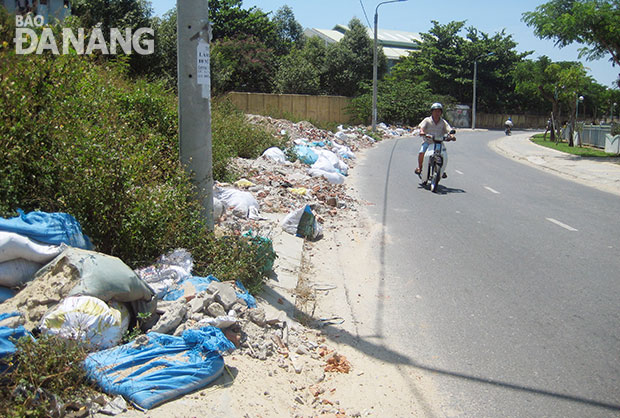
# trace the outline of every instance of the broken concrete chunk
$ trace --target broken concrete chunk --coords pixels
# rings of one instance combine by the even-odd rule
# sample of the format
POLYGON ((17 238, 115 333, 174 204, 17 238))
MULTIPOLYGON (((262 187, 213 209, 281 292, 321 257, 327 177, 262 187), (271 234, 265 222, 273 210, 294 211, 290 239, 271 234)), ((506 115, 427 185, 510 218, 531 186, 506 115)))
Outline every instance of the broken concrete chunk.
POLYGON ((266 324, 265 316, 265 312, 263 308, 256 308, 248 311, 250 320, 254 323, 262 327, 264 327, 266 324))
POLYGON ((278 310, 269 306, 267 306, 265 310, 265 320, 268 325, 273 325, 277 323, 286 321, 286 313, 283 311, 278 310))
POLYGON ((207 312, 213 317, 224 316, 226 315, 226 312, 224 308, 220 303, 216 302, 212 302, 207 308, 207 312))
POLYGON ((215 297, 215 300, 223 305, 225 310, 229 310, 234 304, 237 300, 237 296, 234 288, 231 284, 227 283, 223 283, 214 281, 209 286, 209 291, 213 293, 215 297))
POLYGON ((150 331, 166 334, 174 333, 175 330, 183 320, 187 312, 187 306, 182 299, 171 306, 162 316, 156 324, 150 331))
POLYGON ((201 295, 200 295, 191 300, 188 304, 189 312, 193 314, 203 312, 208 305, 213 302, 213 298, 206 298, 205 296, 201 295))

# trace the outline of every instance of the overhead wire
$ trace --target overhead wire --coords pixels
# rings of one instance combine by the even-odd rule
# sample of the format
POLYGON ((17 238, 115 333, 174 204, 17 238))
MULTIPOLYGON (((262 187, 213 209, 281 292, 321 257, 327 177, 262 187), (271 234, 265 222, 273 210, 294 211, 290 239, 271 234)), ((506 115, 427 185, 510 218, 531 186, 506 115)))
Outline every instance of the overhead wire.
POLYGON ((362 0, 360 0, 360 4, 362 8, 364 15, 368 24, 369 29, 370 28, 372 27, 369 20, 365 10, 364 4, 363 4, 362 0))

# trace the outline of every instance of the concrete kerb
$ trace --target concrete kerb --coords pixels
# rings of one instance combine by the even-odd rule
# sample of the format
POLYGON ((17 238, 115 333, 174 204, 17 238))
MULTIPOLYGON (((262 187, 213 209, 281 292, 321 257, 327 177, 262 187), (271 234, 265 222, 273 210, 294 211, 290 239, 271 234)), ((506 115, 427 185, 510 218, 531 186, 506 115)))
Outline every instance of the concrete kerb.
POLYGON ((274 250, 277 255, 273 268, 274 272, 265 284, 263 292, 257 297, 258 301, 267 311, 272 308, 284 312, 286 315, 287 323, 293 321, 297 322, 296 294, 296 290, 302 266, 304 246, 304 241, 301 237, 294 236, 284 231, 280 226, 282 221, 286 215, 281 213, 267 213, 262 215, 272 222, 278 225, 272 232, 271 238, 274 250))
POLYGON ((565 153, 535 144, 529 140, 537 131, 522 133, 505 136, 489 143, 490 147, 497 152, 517 161, 554 174, 603 191, 615 194, 620 196, 620 164, 606 161, 599 161, 565 153))

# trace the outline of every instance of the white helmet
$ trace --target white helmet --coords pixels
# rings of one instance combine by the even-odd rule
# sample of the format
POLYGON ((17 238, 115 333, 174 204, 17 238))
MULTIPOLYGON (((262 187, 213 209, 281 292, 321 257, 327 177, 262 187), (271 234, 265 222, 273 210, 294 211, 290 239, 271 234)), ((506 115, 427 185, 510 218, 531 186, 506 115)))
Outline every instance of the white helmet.
POLYGON ((431 105, 431 111, 436 110, 434 109, 439 109, 443 111, 443 107, 441 103, 436 102, 431 105))

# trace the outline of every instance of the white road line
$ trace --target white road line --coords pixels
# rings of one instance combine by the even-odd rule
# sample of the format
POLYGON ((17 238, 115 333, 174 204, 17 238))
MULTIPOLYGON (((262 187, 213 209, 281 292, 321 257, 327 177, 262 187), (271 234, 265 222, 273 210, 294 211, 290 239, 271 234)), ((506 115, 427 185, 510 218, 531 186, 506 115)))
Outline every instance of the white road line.
POLYGON ((487 186, 484 186, 484 188, 495 194, 500 194, 500 192, 493 189, 487 186))
POLYGON ((455 170, 455 172, 461 175, 465 174, 464 173, 458 170, 455 170))
POLYGON ((551 218, 547 218, 545 219, 557 225, 570 231, 576 232, 578 230, 574 228, 555 219, 551 218))

